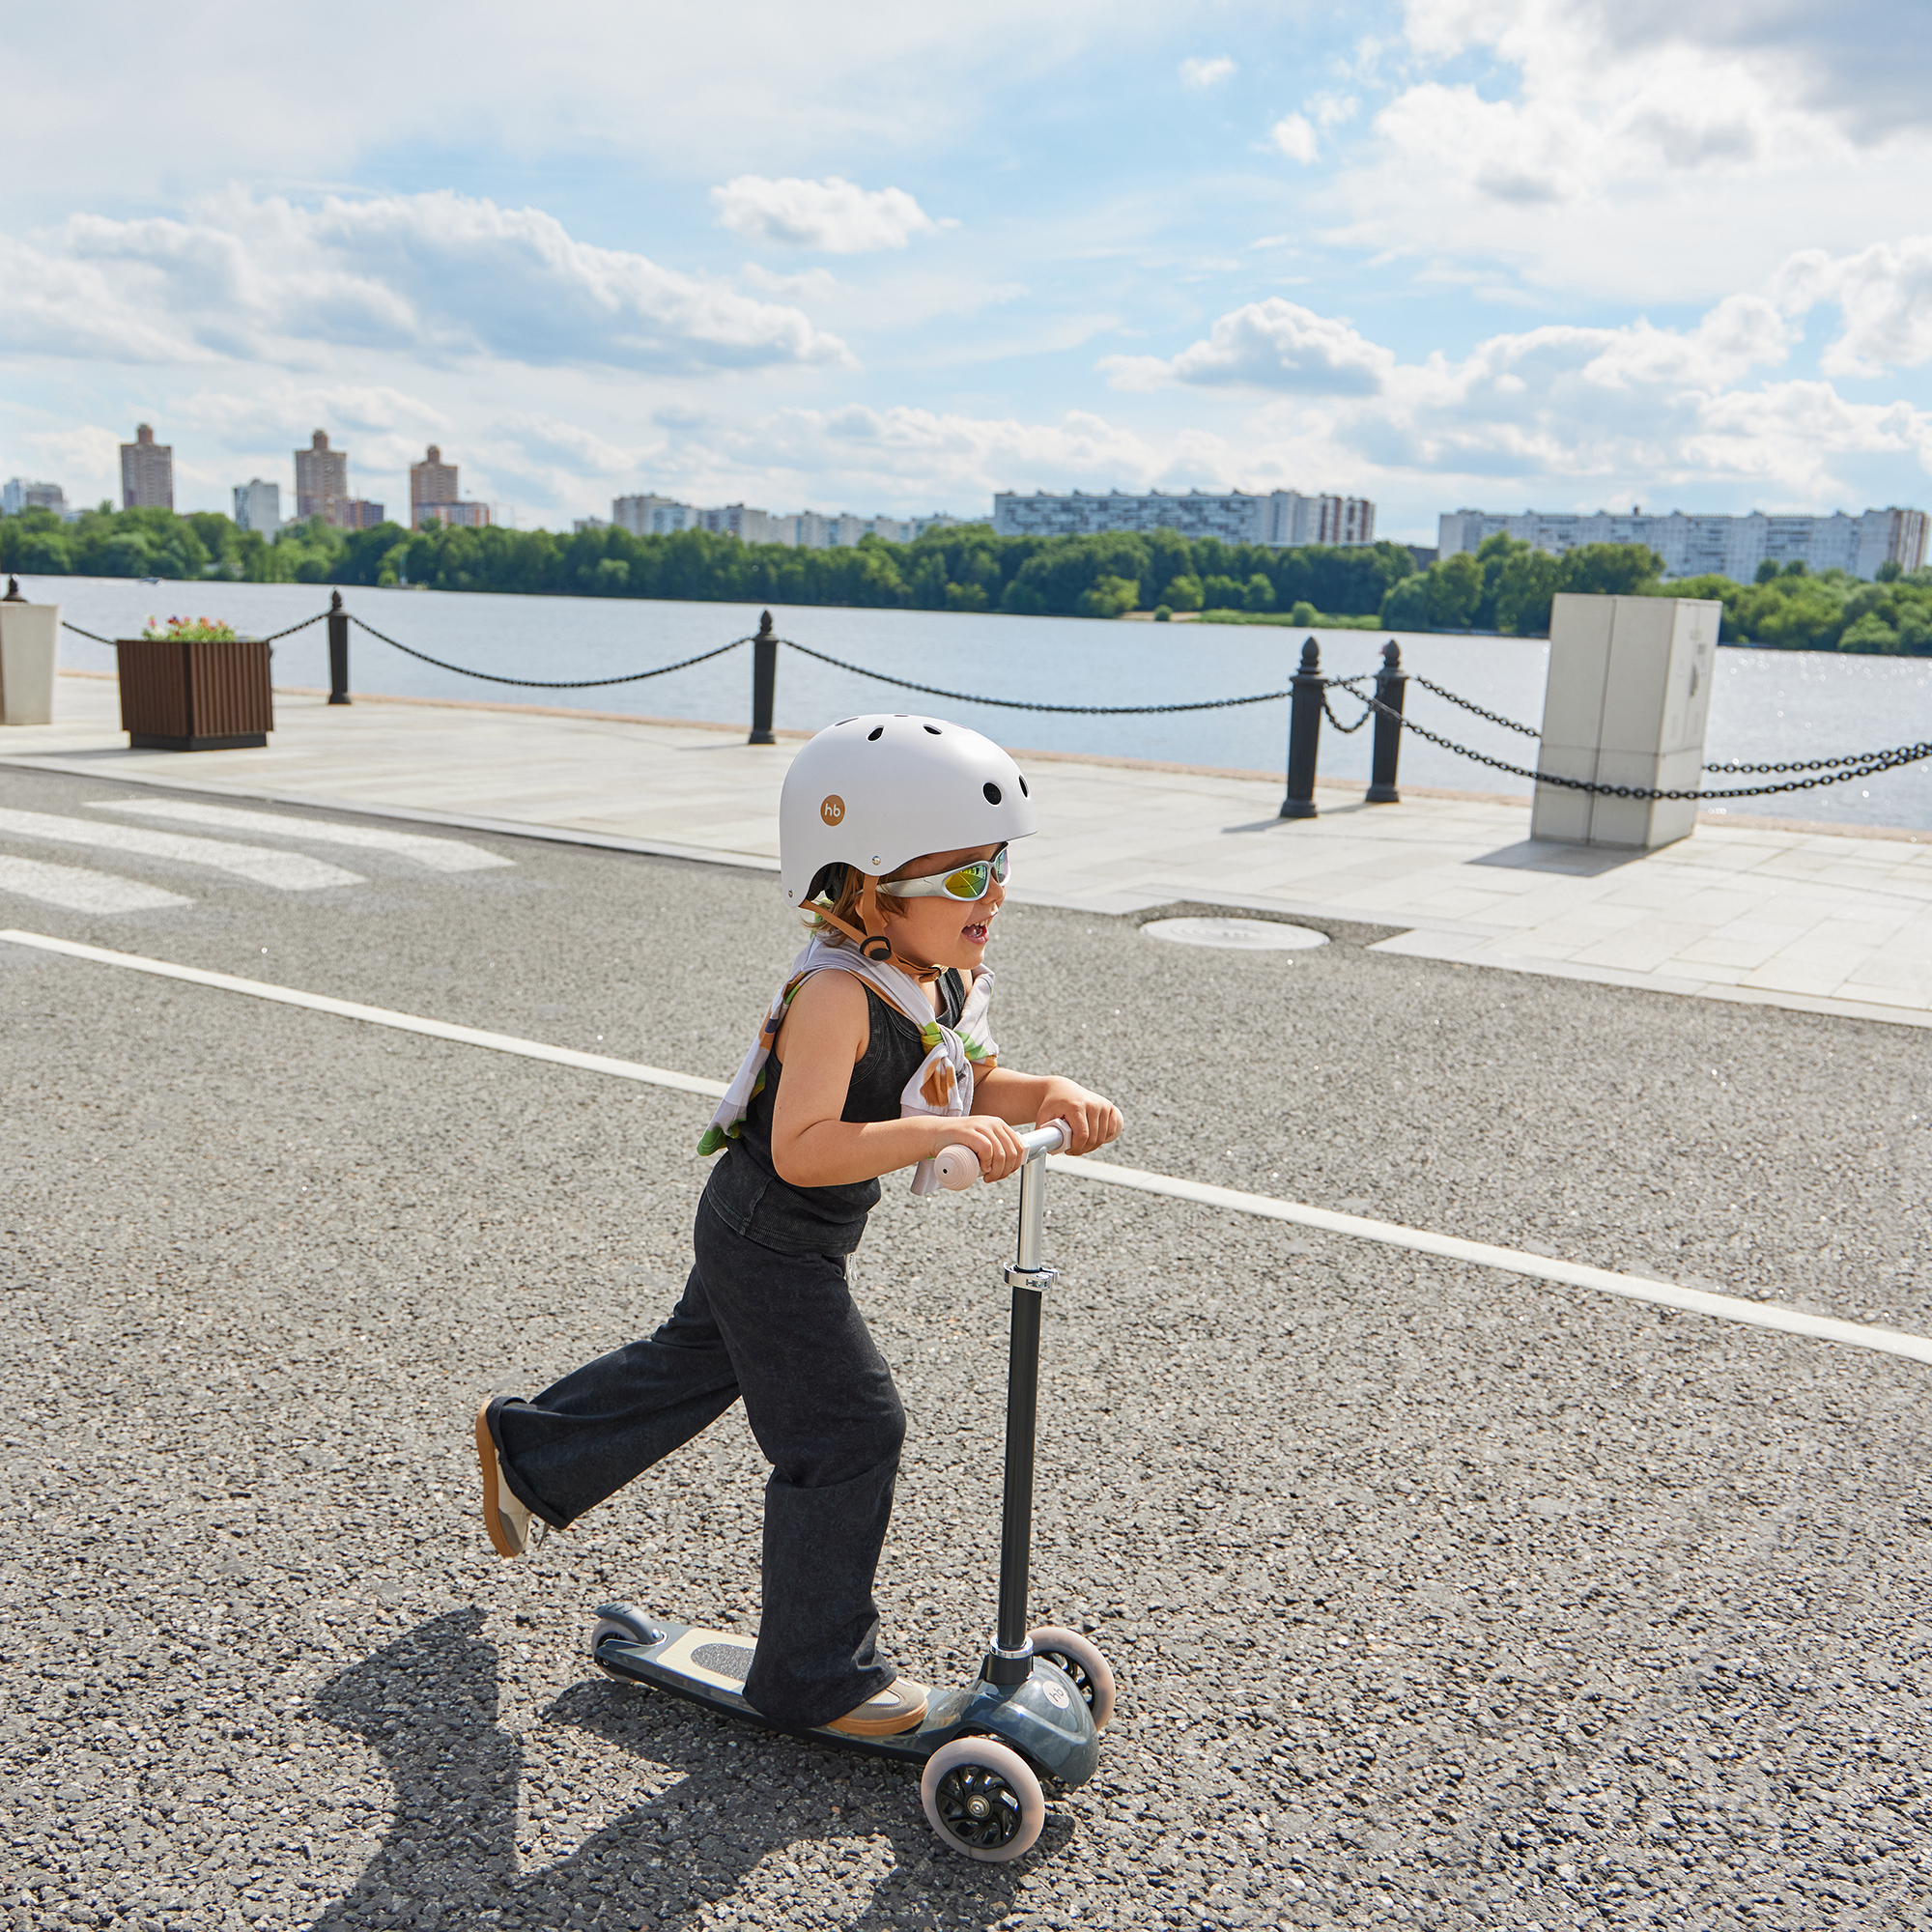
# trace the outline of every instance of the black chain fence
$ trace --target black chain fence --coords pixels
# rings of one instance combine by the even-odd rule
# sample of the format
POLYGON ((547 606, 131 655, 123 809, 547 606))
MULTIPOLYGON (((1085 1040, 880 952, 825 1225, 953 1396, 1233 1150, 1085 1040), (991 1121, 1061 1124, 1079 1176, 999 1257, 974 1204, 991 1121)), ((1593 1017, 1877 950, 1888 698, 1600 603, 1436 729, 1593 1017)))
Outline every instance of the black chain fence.
POLYGON ((1324 714, 1332 726, 1345 735, 1357 731, 1377 714, 1373 703, 1363 698, 1361 694, 1350 689, 1350 695, 1364 702, 1366 708, 1352 724, 1343 724, 1336 714, 1328 697, 1328 689, 1345 688, 1339 680, 1324 680, 1322 706, 1324 714))
POLYGON ((410 647, 375 629, 358 617, 351 616, 350 621, 363 632, 415 659, 455 674, 519 688, 553 690, 580 690, 608 687, 650 679, 720 657, 753 640, 751 637, 742 637, 717 648, 647 670, 611 677, 566 681, 539 680, 511 677, 453 665, 410 647))
MULTIPOLYGON (((271 643, 323 621, 328 613, 322 612, 256 641, 271 643)), ((99 635, 63 619, 62 628, 98 643, 111 647, 121 640, 99 635)))
MULTIPOLYGON (((1369 697, 1365 703, 1429 742, 1484 766, 1538 783, 1599 795, 1640 800, 1732 800, 1806 790, 1876 774, 1932 757, 1932 741, 1853 755, 1844 759, 1770 769, 1814 769, 1826 765, 1840 765, 1847 768, 1828 771, 1826 775, 1776 784, 1720 790, 1654 788, 1607 784, 1525 769, 1460 745, 1424 727, 1378 698, 1369 697)), ((1712 770, 1749 772, 1749 766, 1712 766, 1712 770)))
MULTIPOLYGON (((1369 672, 1347 678, 1298 679, 1321 686, 1322 711, 1331 726, 1345 735, 1358 731, 1374 717, 1385 717, 1435 746, 1485 767, 1536 783, 1624 799, 1689 801, 1747 799, 1807 790, 1876 775, 1932 757, 1932 741, 1833 757, 1771 763, 1717 762, 1702 767, 1708 773, 1723 776, 1769 776, 1787 773, 1809 774, 1776 783, 1725 789, 1663 789, 1602 783, 1524 768, 1460 744, 1422 725, 1378 696, 1360 690, 1378 675, 1369 672), (1343 690, 1365 706, 1360 717, 1346 724, 1336 714, 1328 694, 1343 690)), ((1025 712, 1079 716, 1154 716, 1228 709, 1277 701, 1293 696, 1295 686, 1234 697, 1146 705, 1082 705, 1002 698, 934 686, 863 667, 790 639, 765 638, 832 668, 889 686, 952 701, 1025 712)), ((644 681, 711 661, 754 640, 750 635, 696 655, 642 671, 603 678, 546 680, 513 677, 449 663, 401 642, 352 614, 348 620, 369 636, 412 658, 452 674, 522 689, 567 691, 599 689, 644 681)), ((1540 740, 1540 729, 1496 714, 1415 672, 1402 673, 1425 691, 1499 727, 1540 740)), ((326 611, 264 639, 270 643, 325 621, 326 611)), ((63 620, 63 628, 98 643, 111 646, 116 640, 63 620)))
POLYGON ((1291 695, 1290 688, 1233 698, 1152 705, 1123 706, 1071 705, 1007 699, 942 689, 883 673, 840 660, 782 638, 779 641, 808 657, 857 675, 893 686, 956 701, 1022 711, 1096 716, 1156 715, 1233 708, 1281 699, 1291 695))
POLYGON ((1406 673, 1419 686, 1489 722, 1503 727, 1540 740, 1542 731, 1538 728, 1510 720, 1478 705, 1415 673, 1406 673))

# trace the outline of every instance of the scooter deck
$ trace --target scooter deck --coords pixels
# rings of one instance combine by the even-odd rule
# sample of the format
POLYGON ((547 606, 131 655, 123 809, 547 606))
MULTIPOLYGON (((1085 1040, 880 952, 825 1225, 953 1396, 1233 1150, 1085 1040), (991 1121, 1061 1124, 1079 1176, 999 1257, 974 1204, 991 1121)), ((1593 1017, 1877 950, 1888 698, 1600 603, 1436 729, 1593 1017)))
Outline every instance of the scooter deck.
POLYGON ((753 1655, 753 1643, 745 1636, 641 1613, 626 1604, 603 1605, 593 1638, 593 1662, 618 1680, 642 1684, 768 1730, 900 1762, 922 1763, 954 1737, 987 1733, 1011 1743, 1050 1776, 1069 1785, 1086 1781, 1097 1764, 1097 1738, 1079 1691, 1057 1667, 1039 1659, 1028 1683, 1007 1688, 978 1681, 963 1689, 932 1691, 925 1717, 915 1729, 881 1737, 863 1737, 822 1727, 798 1727, 778 1722, 756 1710, 742 1695, 753 1655))

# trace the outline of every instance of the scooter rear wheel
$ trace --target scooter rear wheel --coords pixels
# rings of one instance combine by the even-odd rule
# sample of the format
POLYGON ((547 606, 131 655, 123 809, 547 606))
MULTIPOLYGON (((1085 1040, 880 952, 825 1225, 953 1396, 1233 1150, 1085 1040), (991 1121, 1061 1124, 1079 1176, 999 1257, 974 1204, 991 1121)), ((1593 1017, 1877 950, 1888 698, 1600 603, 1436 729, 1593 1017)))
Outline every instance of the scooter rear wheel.
POLYGON ((974 1861, 1006 1863, 1022 1856, 1038 1838, 1045 1817, 1044 1796, 1037 1777, 1022 1757, 1009 1746, 989 1738, 969 1735, 948 1742, 928 1759, 921 1782, 922 1804, 933 1831, 949 1848, 974 1861))
POLYGON ((1117 1689, 1111 1666, 1096 1645, 1081 1634, 1056 1625, 1034 1628, 1028 1638, 1034 1653, 1062 1670, 1073 1683, 1088 1707, 1096 1732, 1105 1728, 1114 1712, 1117 1689))

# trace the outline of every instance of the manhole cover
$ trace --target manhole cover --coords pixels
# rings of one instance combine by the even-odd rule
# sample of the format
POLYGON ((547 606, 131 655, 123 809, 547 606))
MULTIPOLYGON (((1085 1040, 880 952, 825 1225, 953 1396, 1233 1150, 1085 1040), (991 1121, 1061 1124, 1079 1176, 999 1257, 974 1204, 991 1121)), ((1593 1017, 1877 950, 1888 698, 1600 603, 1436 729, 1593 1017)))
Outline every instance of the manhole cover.
POLYGON ((1320 947, 1327 943, 1327 935, 1310 928, 1276 922, 1226 917, 1186 917, 1152 921, 1140 927, 1145 936, 1187 945, 1240 950, 1296 951, 1320 947))

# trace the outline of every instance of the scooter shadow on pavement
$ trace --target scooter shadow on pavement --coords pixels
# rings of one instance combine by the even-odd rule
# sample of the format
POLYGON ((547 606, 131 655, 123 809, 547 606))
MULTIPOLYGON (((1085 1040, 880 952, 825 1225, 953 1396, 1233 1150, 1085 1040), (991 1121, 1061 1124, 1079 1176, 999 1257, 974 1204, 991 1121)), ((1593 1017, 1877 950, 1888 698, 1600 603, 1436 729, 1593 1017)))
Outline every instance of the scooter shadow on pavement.
MULTIPOLYGON (((838 1821, 801 1816, 794 1777, 803 1760, 847 1764, 841 1752, 778 1735, 762 1737, 667 1698, 597 1679, 571 1688, 544 1713, 544 1722, 571 1724, 670 1771, 676 1779, 661 1798, 605 1824, 566 1858, 540 1869, 519 1871, 516 1846, 522 1753, 517 1738, 497 1723, 497 1649, 482 1633, 483 1612, 471 1607, 431 1619, 329 1680, 315 1695, 317 1713, 380 1752, 396 1789, 392 1825, 355 1887, 312 1920, 310 1932, 365 1932, 369 1926, 432 1926, 442 1932, 499 1926, 687 1927, 703 1908, 730 1897, 758 1861, 781 1850, 807 1857, 810 1839, 888 1838, 894 1862, 867 1904, 846 1922, 854 1930, 965 1913, 986 1925, 1014 1910, 1017 1875, 1063 1849, 1070 1833, 1065 1820, 1051 1818, 1038 1847, 1013 1868, 974 1864, 946 1852, 921 1816, 916 1776, 886 1777, 873 1792, 853 1783, 838 1821), (693 1815, 714 1818, 696 1847, 681 1827, 693 1815)), ((808 1903, 822 1914, 829 1897, 808 1903)))

